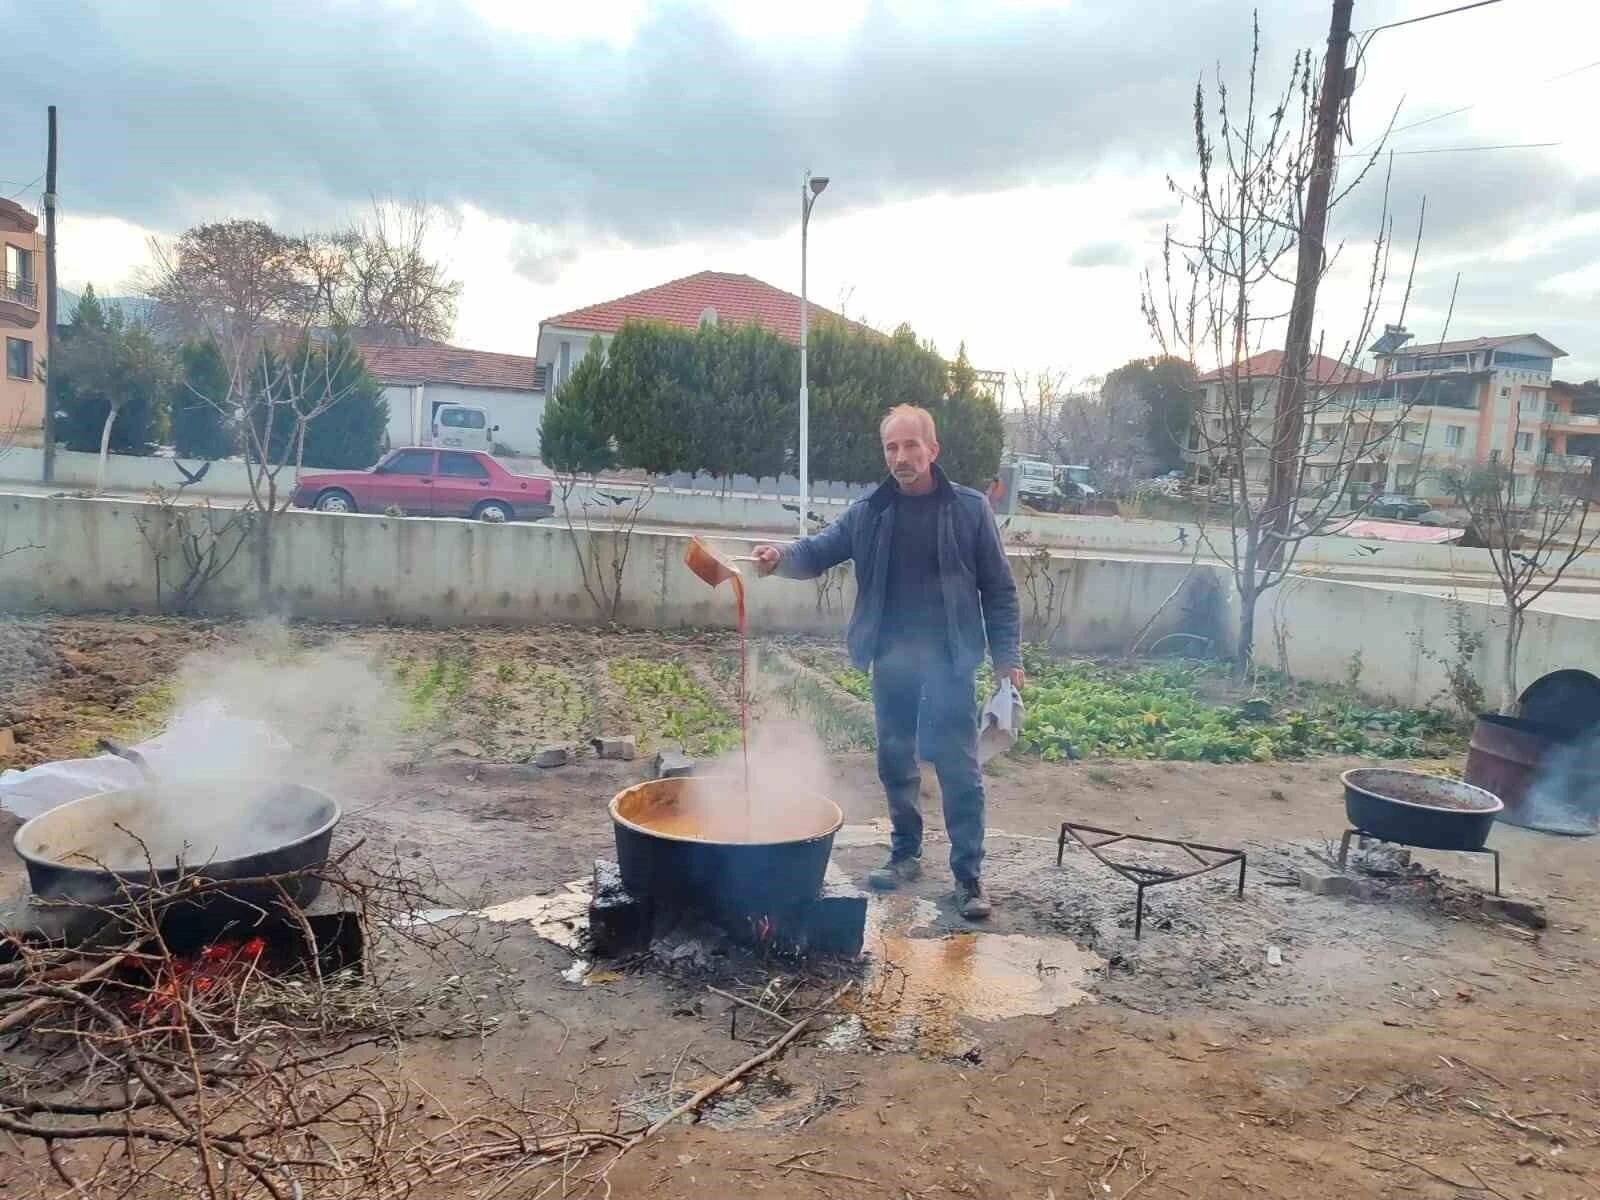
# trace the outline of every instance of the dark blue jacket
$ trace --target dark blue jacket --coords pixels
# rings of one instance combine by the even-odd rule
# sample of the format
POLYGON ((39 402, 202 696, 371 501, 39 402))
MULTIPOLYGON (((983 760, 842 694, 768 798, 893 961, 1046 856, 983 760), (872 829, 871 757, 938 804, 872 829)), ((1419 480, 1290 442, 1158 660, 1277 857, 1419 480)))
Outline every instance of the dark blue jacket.
MULTIPOLYGON (((1019 605, 1014 581, 994 515, 985 497, 976 490, 953 484, 935 464, 936 490, 940 501, 938 558, 953 664, 962 671, 975 671, 984 658, 985 644, 998 671, 1020 665, 1019 605)), ((820 533, 785 547, 775 574, 793 579, 813 579, 846 560, 853 560, 858 593, 846 636, 851 660, 864 670, 873 660, 882 626, 898 486, 890 478, 820 533)))

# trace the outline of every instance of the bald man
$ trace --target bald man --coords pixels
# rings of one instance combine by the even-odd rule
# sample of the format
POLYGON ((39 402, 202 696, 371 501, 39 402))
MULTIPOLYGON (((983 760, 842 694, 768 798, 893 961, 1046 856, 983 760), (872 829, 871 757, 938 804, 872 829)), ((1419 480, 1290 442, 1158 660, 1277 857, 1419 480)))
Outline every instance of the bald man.
POLYGON ((814 578, 848 559, 855 565, 857 594, 848 632, 849 654, 859 669, 871 669, 877 734, 879 775, 886 792, 892 827, 891 857, 867 877, 873 887, 890 891, 920 878, 923 825, 917 757, 919 721, 939 778, 958 910, 972 921, 987 918, 992 908, 982 886, 985 791, 978 758, 978 712, 974 676, 987 651, 998 674, 1023 687, 1016 588, 992 510, 982 493, 952 483, 937 464, 939 446, 932 414, 915 406, 898 406, 886 415, 879 429, 889 479, 822 532, 784 547, 762 546, 755 551, 761 573, 799 579, 814 578))

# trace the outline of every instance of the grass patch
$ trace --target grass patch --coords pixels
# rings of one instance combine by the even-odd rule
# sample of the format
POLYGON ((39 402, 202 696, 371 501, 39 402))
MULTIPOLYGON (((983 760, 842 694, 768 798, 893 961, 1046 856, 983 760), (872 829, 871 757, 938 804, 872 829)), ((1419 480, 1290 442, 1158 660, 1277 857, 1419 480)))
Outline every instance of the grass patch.
POLYGON ((613 660, 609 665, 610 679, 622 690, 631 723, 638 729, 642 749, 663 743, 679 746, 685 753, 698 758, 715 757, 737 746, 741 740, 737 717, 724 710, 682 662, 660 662, 629 658, 613 660))
POLYGON ((807 718, 829 751, 840 752, 870 749, 876 745, 874 723, 870 717, 840 702, 820 681, 802 672, 793 671, 776 658, 768 658, 762 664, 769 674, 774 677, 776 695, 791 709, 807 718))
POLYGON ((459 708, 471 685, 474 664, 471 653, 465 652, 451 655, 440 649, 430 661, 403 660, 394 666, 395 679, 403 688, 405 710, 400 726, 404 732, 417 732, 442 726, 454 710, 459 708))
POLYGON ((84 736, 72 750, 76 757, 93 757, 102 753, 98 743, 102 737, 124 744, 136 744, 160 733, 172 715, 177 703, 177 684, 175 679, 167 678, 141 688, 128 702, 125 710, 113 712, 107 717, 85 711, 91 725, 96 726, 95 731, 84 736))

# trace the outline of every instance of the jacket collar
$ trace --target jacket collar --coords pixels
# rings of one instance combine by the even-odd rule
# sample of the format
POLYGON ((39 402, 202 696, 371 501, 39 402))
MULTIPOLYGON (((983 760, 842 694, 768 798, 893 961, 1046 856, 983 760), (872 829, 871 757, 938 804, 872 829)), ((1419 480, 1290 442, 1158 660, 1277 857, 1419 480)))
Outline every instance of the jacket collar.
MULTIPOLYGON (((868 496, 868 503, 876 511, 881 511, 891 505, 899 494, 898 485, 890 475, 868 496)), ((941 466, 936 461, 931 469, 935 482, 935 493, 943 504, 954 497, 954 487, 941 466)))

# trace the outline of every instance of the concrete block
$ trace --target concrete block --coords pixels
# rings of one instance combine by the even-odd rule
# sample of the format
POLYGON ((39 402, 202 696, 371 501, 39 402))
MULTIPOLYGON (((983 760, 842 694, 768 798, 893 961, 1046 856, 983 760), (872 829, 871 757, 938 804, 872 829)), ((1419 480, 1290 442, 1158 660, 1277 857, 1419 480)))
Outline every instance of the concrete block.
POLYGON ((854 957, 862 953, 868 897, 863 891, 846 882, 825 883, 822 893, 808 908, 804 916, 803 949, 813 953, 854 957))
POLYGON ((598 757, 605 760, 624 761, 633 761, 637 756, 637 742, 633 736, 624 737, 597 737, 591 740, 591 745, 598 757))
POLYGON ((593 898, 589 910, 589 927, 592 953, 601 957, 612 957, 647 944, 651 935, 653 912, 648 902, 629 893, 623 885, 620 870, 616 863, 605 860, 595 860, 593 879, 593 898))
POLYGON ((546 769, 566 766, 571 760, 571 752, 570 747, 563 745, 553 745, 540 748, 535 754, 533 760, 533 766, 546 769))
POLYGON ((1366 882, 1351 876, 1334 871, 1302 867, 1299 871, 1299 886, 1305 891, 1322 896, 1365 899, 1371 896, 1371 887, 1366 882))
POLYGON ((695 760, 680 752, 668 751, 659 751, 654 758, 652 765, 652 774, 655 779, 685 777, 693 774, 696 768, 695 760))

